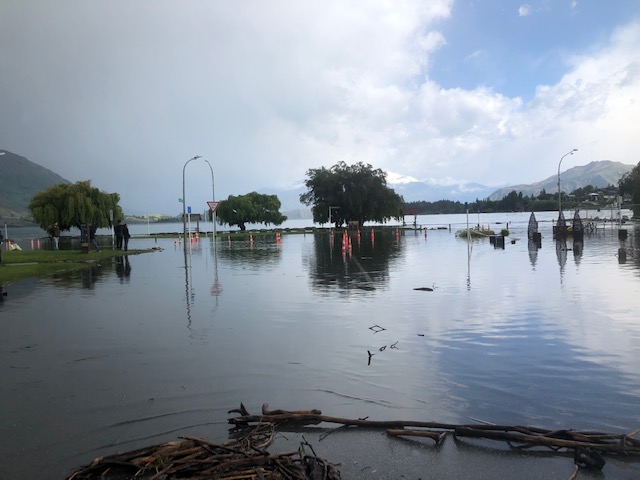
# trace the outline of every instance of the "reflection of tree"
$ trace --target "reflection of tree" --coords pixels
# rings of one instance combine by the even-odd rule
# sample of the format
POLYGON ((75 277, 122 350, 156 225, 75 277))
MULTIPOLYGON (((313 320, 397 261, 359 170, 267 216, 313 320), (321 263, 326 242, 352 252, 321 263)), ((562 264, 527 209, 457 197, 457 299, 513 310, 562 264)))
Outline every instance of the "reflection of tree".
POLYGON ((310 257, 306 259, 310 274, 312 285, 316 288, 325 290, 330 288, 337 287, 346 290, 356 288, 367 290, 380 287, 388 283, 390 262, 400 256, 400 248, 401 242, 397 242, 394 233, 382 231, 376 233, 374 242, 371 241, 370 231, 362 234, 359 245, 355 233, 351 233, 352 243, 352 254, 346 253, 343 257, 342 250, 342 234, 336 234, 332 246, 329 234, 318 234, 314 236, 314 258, 310 257))
POLYGON ((275 242, 275 238, 270 237, 255 237, 253 244, 246 240, 240 241, 231 241, 230 244, 222 241, 217 248, 216 253, 220 261, 226 261, 246 268, 259 269, 277 265, 281 260, 281 253, 280 248, 275 242))
POLYGON ((629 242, 628 243, 629 256, 632 258, 633 262, 636 266, 640 267, 640 245, 637 243, 640 238, 640 225, 636 224, 633 229, 629 238, 625 243, 629 242))
POLYGON ((640 239, 640 225, 636 225, 629 233, 631 234, 627 238, 623 240, 619 238, 618 246, 619 246, 616 256, 619 264, 627 264, 630 259, 634 266, 640 267, 640 247, 638 244, 638 239, 640 239))

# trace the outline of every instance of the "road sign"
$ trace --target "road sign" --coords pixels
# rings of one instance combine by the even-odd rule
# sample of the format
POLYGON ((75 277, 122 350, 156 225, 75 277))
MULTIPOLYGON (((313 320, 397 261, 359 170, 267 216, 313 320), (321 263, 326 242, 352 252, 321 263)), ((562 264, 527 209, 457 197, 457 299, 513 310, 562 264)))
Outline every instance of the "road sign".
POLYGON ((187 213, 190 214, 191 214, 191 206, 187 206, 187 213))
POLYGON ((215 212, 220 203, 220 202, 213 201, 207 202, 207 203, 209 207, 212 212, 215 212))

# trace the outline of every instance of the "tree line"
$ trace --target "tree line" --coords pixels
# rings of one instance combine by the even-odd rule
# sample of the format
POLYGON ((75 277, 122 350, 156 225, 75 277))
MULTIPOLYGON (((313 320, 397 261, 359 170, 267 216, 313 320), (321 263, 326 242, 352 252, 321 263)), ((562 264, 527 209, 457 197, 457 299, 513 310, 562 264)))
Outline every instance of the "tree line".
MULTIPOLYGON (((477 200, 468 204, 450 200, 406 202, 386 183, 386 172, 361 162, 351 165, 341 161, 330 168, 323 167, 307 170, 305 184, 308 191, 300 196, 300 202, 311 207, 314 222, 322 224, 329 223, 337 228, 353 223, 361 226, 366 222, 374 221, 383 223, 393 218, 399 219, 405 214, 448 214, 469 212, 496 212, 553 211, 558 209, 558 193, 548 193, 544 190, 537 195, 526 196, 514 190, 500 200, 477 200)), ((35 195, 30 202, 29 209, 34 219, 44 229, 56 220, 64 231, 88 222, 99 228, 107 227, 124 218, 117 193, 106 193, 92 186, 89 180, 69 185, 59 184, 35 195)), ((253 192, 245 195, 231 195, 219 205, 217 213, 219 223, 237 226, 244 231, 247 223, 256 223, 280 225, 288 218, 280 213, 281 203, 276 195, 266 195, 253 192)), ((603 195, 627 195, 632 197, 634 216, 640 217, 640 163, 621 178, 618 185, 600 189, 590 186, 577 189, 568 194, 563 194, 562 202, 565 209, 577 208, 596 191, 603 195)))
MULTIPOLYGON (((467 209, 471 212, 491 213, 496 212, 524 212, 557 211, 559 206, 558 193, 547 193, 544 189, 537 195, 528 196, 514 190, 501 199, 493 201, 488 199, 481 200, 477 199, 473 202, 465 203, 459 201, 443 200, 434 202, 420 201, 404 203, 405 212, 409 210, 418 214, 446 214, 465 213, 467 209)), ((611 185, 605 188, 599 188, 589 185, 577 189, 569 193, 562 193, 562 200, 563 208, 568 210, 577 208, 584 202, 588 201, 591 193, 598 193, 605 196, 618 195, 619 188, 611 185)))

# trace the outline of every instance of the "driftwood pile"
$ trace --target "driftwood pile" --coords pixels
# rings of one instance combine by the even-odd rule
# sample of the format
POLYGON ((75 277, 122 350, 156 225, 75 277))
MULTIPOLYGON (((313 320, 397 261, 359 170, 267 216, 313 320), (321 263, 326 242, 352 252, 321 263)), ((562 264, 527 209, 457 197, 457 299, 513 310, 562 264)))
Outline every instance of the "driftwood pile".
POLYGON ((312 447, 307 443, 303 442, 298 450, 285 453, 271 454, 265 450, 273 441, 275 433, 274 424, 263 424, 252 429, 250 433, 238 439, 221 444, 216 444, 200 438, 183 436, 181 441, 169 442, 120 454, 97 458, 89 465, 74 472, 67 480, 111 479, 162 480, 173 479, 208 480, 340 480, 340 473, 333 465, 311 454, 306 453, 307 446, 313 453, 312 447))
POLYGON ((222 444, 216 444, 200 438, 183 436, 181 441, 171 442, 120 454, 97 458, 91 464, 76 471, 66 480, 111 479, 128 479, 161 480, 171 479, 274 480, 340 480, 340 473, 335 466, 316 456, 312 446, 303 438, 299 450, 271 455, 266 449, 274 441, 276 431, 323 423, 342 425, 320 436, 320 440, 337 430, 350 427, 385 428, 388 435, 430 438, 439 446, 448 435, 457 438, 479 438, 502 441, 514 449, 545 448, 561 454, 573 453, 576 469, 572 478, 576 476, 579 468, 602 469, 607 455, 617 455, 640 459, 640 440, 634 437, 640 433, 640 429, 627 434, 617 434, 569 430, 551 430, 529 426, 511 426, 482 423, 470 424, 452 424, 436 422, 404 421, 376 421, 365 418, 353 419, 326 416, 319 410, 269 410, 268 404, 263 405, 261 415, 251 415, 241 403, 239 408, 228 411, 239 415, 228 419, 239 438, 222 444))
POLYGON ((355 426, 374 428, 385 428, 389 435, 400 436, 426 437, 435 441, 436 445, 440 445, 449 433, 456 438, 481 438, 506 442, 513 449, 528 449, 540 447, 561 453, 573 452, 576 468, 602 469, 605 463, 604 455, 621 455, 640 458, 640 440, 634 437, 640 433, 640 429, 627 434, 619 434, 579 431, 569 429, 553 430, 529 426, 511 426, 482 423, 478 424, 452 424, 436 422, 406 421, 376 421, 365 419, 348 419, 322 415, 319 410, 299 411, 268 410, 268 403, 262 406, 262 415, 250 415, 242 404, 239 409, 231 410, 241 415, 228 419, 229 423, 239 426, 268 423, 276 425, 293 423, 299 425, 317 424, 323 422, 340 424, 344 427, 355 426))

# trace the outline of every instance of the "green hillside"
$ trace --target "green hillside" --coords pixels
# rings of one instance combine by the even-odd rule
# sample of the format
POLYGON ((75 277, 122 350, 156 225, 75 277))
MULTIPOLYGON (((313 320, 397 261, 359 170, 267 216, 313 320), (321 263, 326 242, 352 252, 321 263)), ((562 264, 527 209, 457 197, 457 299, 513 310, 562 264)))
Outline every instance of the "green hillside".
POLYGON ((5 150, 0 150, 0 217, 18 217, 28 213, 28 205, 33 195, 55 184, 64 183, 68 185, 69 181, 49 170, 23 157, 5 150))
MULTIPOLYGON (((603 188, 609 185, 617 186, 620 179, 623 175, 633 169, 635 165, 629 165, 607 160, 593 161, 586 165, 573 167, 565 171, 561 171, 561 190, 566 193, 585 187, 589 185, 598 188, 603 188)), ((548 193, 553 193, 557 192, 557 183, 558 179, 557 174, 555 174, 542 181, 530 184, 521 184, 502 188, 497 190, 487 198, 493 201, 500 200, 514 190, 526 196, 537 196, 543 189, 548 193)))

